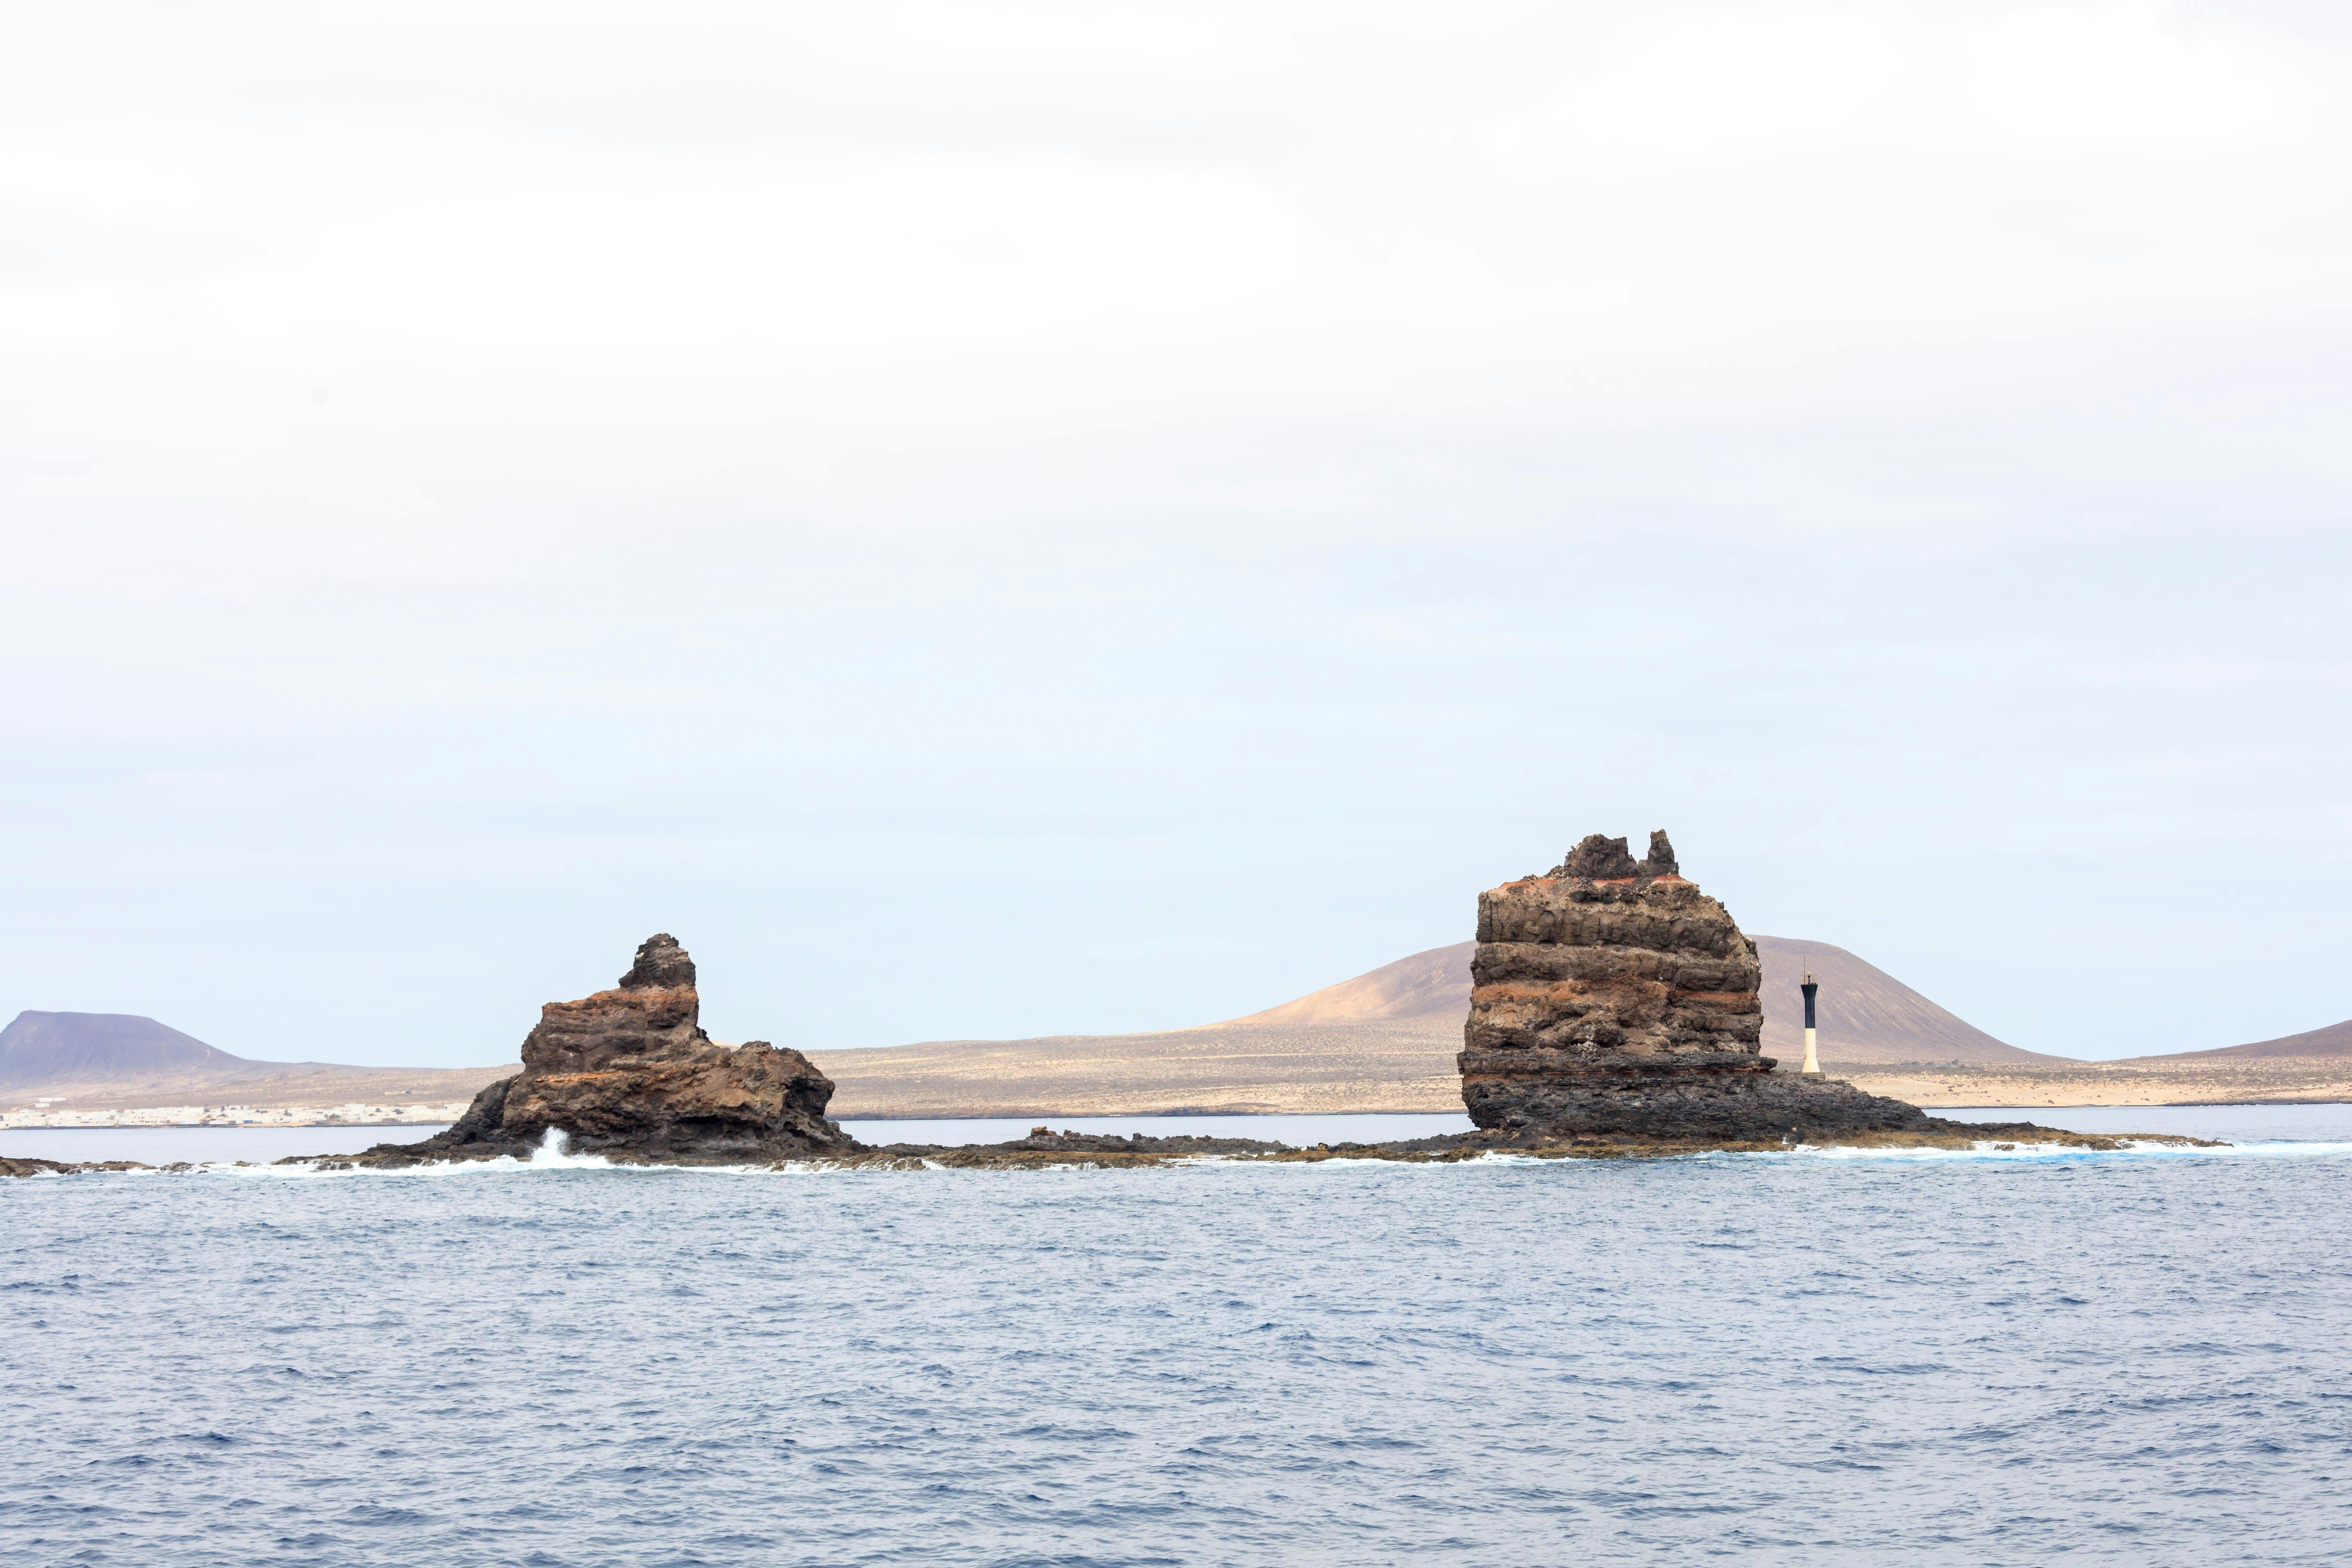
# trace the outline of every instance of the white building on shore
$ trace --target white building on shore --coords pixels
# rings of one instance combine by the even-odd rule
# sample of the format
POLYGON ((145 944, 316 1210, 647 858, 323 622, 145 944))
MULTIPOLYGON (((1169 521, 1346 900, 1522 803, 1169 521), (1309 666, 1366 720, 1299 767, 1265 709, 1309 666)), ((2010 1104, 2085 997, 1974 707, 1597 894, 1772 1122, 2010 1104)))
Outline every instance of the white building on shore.
POLYGON ((81 1128, 197 1126, 245 1127, 268 1126, 439 1124, 456 1121, 466 1109, 466 1101, 439 1104, 378 1104, 350 1103, 329 1107, 303 1106, 260 1107, 239 1105, 76 1109, 61 1099, 38 1100, 30 1107, 0 1111, 0 1128, 81 1128))

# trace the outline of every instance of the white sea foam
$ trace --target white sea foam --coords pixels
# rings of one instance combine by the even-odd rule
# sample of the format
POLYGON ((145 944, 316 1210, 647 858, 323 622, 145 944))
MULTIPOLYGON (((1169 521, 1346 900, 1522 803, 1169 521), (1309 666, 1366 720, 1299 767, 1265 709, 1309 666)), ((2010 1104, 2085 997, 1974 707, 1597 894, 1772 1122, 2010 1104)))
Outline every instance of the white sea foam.
POLYGON ((1942 1161, 2087 1161, 2154 1158, 2325 1157, 2352 1154, 2352 1144, 2275 1141, 2200 1146, 2122 1138, 2116 1139, 2121 1147, 2103 1150, 2060 1144, 1986 1139, 1964 1148, 1915 1147, 1865 1147, 1832 1145, 1804 1145, 1779 1153, 1767 1153, 1756 1157, 1928 1162, 1942 1161))
POLYGON ((600 1155, 572 1153, 569 1134, 559 1128, 550 1128, 526 1159, 505 1155, 487 1160, 433 1160, 394 1169, 373 1169, 349 1166, 347 1155, 329 1155, 290 1165, 254 1165, 226 1162, 200 1163, 185 1167, 188 1171, 210 1175, 288 1178, 356 1177, 443 1177, 461 1176, 665 1167, 619 1167, 600 1155))
POLYGON ((614 1168, 609 1160, 596 1155, 575 1155, 572 1150, 570 1134, 561 1128, 550 1127, 544 1133, 539 1145, 531 1153, 526 1164, 528 1168, 536 1170, 604 1169, 614 1168))

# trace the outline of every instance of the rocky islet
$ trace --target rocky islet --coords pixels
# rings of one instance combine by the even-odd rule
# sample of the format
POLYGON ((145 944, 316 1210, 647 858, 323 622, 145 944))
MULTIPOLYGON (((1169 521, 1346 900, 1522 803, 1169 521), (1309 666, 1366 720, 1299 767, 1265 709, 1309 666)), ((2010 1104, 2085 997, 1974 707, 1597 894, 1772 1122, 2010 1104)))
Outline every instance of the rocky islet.
POLYGON ((458 1123, 420 1144, 382 1145, 351 1159, 355 1165, 385 1166, 527 1155, 556 1131, 578 1152, 649 1164, 743 1164, 856 1154, 862 1147, 824 1114, 835 1085, 801 1052, 756 1040, 732 1047, 713 1041, 700 1027, 696 967, 674 937, 664 932, 643 942, 617 987, 572 1002, 549 1002, 521 1047, 522 1071, 482 1090, 458 1123))
POLYGON ((1624 839, 1589 834, 1550 872, 1510 881, 1480 895, 1471 1001, 1459 1062, 1466 1111, 1483 1132, 1518 1138, 1624 1137, 1702 1141, 1957 1129, 1905 1103, 1869 1095, 1843 1082, 1774 1072, 1775 1060, 1760 1055, 1762 970, 1755 946, 1724 906, 1683 875, 1666 832, 1658 831, 1638 862, 1624 839))
MULTIPOLYGON (((1823 1137, 1862 1145, 1969 1147, 1990 1139, 2112 1150, 2131 1142, 2021 1124, 1951 1124, 1841 1082, 1780 1073, 1760 1051, 1759 967, 1753 945, 1721 904, 1683 876, 1664 831, 1637 862, 1622 840, 1590 835, 1552 872, 1506 883, 1481 895, 1472 1001, 1459 1065, 1474 1132, 1412 1140, 1298 1148, 1247 1138, 1119 1136, 1035 1128, 1026 1137, 990 1145, 864 1145, 825 1115, 834 1082, 801 1052, 760 1041, 722 1045, 700 1029, 697 968, 668 933, 647 938, 616 987, 574 1001, 548 1003, 522 1045, 522 1071, 481 1091, 457 1124, 419 1144, 381 1144, 359 1155, 297 1157, 278 1164, 392 1170, 435 1163, 530 1158, 557 1133, 570 1151, 635 1165, 994 1168, 1147 1166, 1204 1158, 1312 1162, 1340 1157, 1447 1164, 1493 1152, 1585 1158, 1765 1150, 1823 1137)), ((0 1159, 0 1176, 146 1169, 135 1163, 0 1159)))

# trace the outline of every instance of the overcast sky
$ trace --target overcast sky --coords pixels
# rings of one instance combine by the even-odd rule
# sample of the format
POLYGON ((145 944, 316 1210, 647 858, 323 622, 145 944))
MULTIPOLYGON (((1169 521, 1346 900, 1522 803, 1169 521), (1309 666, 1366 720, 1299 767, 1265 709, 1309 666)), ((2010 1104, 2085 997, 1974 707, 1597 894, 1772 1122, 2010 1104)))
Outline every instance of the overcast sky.
POLYGON ((541 1002, 607 986, 657 928, 695 953, 713 1034, 808 1048, 1175 1027, 1250 1011, 1471 931, 1478 890, 1552 863, 1582 833, 1672 831, 1687 872, 1755 932, 1843 944, 2013 1044, 2084 1057, 2223 1046, 2352 1017, 2352 10, 2305 1, 1890 4, 788 4, 335 0, 320 5, 20 6, 0 60, 0 1019, 19 1008, 146 1012, 243 1056, 449 1064, 509 1060, 541 1002))

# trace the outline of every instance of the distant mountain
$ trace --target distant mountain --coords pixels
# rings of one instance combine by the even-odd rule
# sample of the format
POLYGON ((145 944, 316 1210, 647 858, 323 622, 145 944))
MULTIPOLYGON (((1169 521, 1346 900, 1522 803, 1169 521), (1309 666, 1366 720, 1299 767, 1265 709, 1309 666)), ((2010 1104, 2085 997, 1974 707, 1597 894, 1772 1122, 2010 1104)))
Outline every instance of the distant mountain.
POLYGON ((515 1071, 513 1065, 486 1069, 409 1069, 264 1061, 237 1057, 151 1019, 134 1015, 25 1011, 0 1036, 0 1104, 23 1104, 43 1097, 67 1097, 76 1109, 226 1103, 263 1105, 389 1102, 402 1098, 430 1103, 469 1099, 485 1083, 515 1071))
MULTIPOLYGON (((1821 984, 1819 1044, 1823 1060, 1853 1063, 1931 1062, 2031 1062, 2060 1060, 2016 1049, 1974 1027, 1852 953, 1826 943, 1760 936, 1756 939, 1764 968, 1765 1054, 1802 1061, 1802 1004, 1798 981, 1808 967, 1821 984)), ((1415 954, 1285 1004, 1212 1027, 1219 1029, 1297 1028, 1466 1015, 1471 987, 1470 966, 1476 944, 1466 942, 1415 954)))
MULTIPOLYGON (((1819 1056, 1834 1066, 2076 1064, 2073 1059, 2024 1051, 1990 1036, 1848 950, 1822 942, 1760 935, 1755 938, 1763 967, 1763 1052, 1792 1069, 1802 1061, 1802 1003, 1798 983, 1809 969, 1819 983, 1819 1056)), ((1182 1033, 1189 1037, 1212 1031, 1335 1030, 1359 1024, 1460 1021, 1467 1013, 1475 942, 1423 951, 1267 1009, 1182 1033)), ((2352 1019, 2305 1033, 2226 1048, 2130 1060, 2168 1062, 2224 1058, 2245 1059, 2352 1057, 2352 1019)))
POLYGON ((1847 950, 1822 942, 1759 936, 1755 938, 1763 966, 1764 1051, 1792 1070, 1802 1062, 1802 998, 1798 984, 1808 967, 1821 986, 1817 999, 1819 1055, 1825 1063, 1880 1065, 1896 1063, 2028 1063, 2066 1061, 2011 1046, 1980 1030, 1847 950))
POLYGON ((2225 1048, 2132 1059, 2136 1061, 2156 1061, 2168 1062, 2206 1059, 2319 1058, 2352 1056, 2352 1019, 2321 1029, 2281 1038, 2225 1048))
MULTIPOLYGON (((833 1111, 844 1117, 1130 1114, 1172 1110, 1263 1112, 1459 1111, 1460 1082, 1454 1061, 1469 1002, 1474 942, 1426 950, 1257 1013, 1192 1030, 1138 1035, 947 1041, 810 1053, 839 1086, 833 1111)), ((1890 1063, 2029 1064, 2062 1061, 2024 1051, 1985 1034, 1849 952, 1824 943, 1758 937, 1764 966, 1765 1049, 1791 1071, 1801 1063, 1801 1001, 1797 980, 1808 965, 1821 981, 1822 1056, 1833 1069, 1890 1063)))
POLYGON ((1360 976, 1262 1011, 1208 1027, 1223 1029, 1307 1027, 1452 1015, 1457 1021, 1467 1013, 1471 987, 1470 966, 1477 944, 1465 942, 1412 955, 1360 976))
POLYGON ((130 1014, 21 1011, 0 1035, 0 1088, 31 1087, 78 1082, 115 1082, 130 1078, 198 1073, 227 1076, 253 1071, 257 1066, 149 1018, 130 1014))

